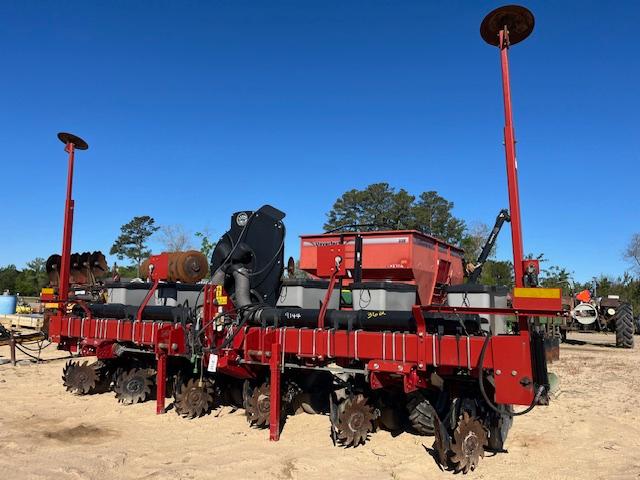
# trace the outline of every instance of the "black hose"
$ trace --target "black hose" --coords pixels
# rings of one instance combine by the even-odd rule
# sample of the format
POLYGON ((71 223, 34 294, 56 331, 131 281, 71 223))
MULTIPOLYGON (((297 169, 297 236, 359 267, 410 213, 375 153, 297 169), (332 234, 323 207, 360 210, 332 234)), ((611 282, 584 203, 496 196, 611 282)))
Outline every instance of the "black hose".
POLYGON ((32 355, 25 350, 23 350, 19 344, 16 344, 15 346, 20 352, 29 357, 37 361, 37 362, 41 361, 40 357, 39 356, 37 357, 33 355, 32 355))
POLYGON ((228 311, 222 312, 213 317, 213 318, 204 324, 195 334, 199 346, 202 347, 202 342, 200 338, 206 331, 206 329, 222 316, 233 313, 237 310, 233 309, 228 311))
POLYGON ((247 275, 247 270, 243 267, 234 270, 232 273, 235 285, 235 289, 236 305, 241 308, 251 305, 250 279, 247 275))
POLYGON ((53 343, 51 342, 50 342, 46 345, 43 346, 44 340, 40 341, 34 342, 24 342, 20 344, 21 347, 27 350, 40 353, 43 350, 48 347, 53 343), (30 348, 25 345, 29 345, 34 344, 34 343, 38 345, 38 348, 30 348))
POLYGON ((210 321, 205 324, 196 335, 199 346, 202 347, 202 343, 200 336, 204 333, 206 328, 223 315, 231 313, 235 311, 240 318, 240 320, 234 332, 224 340, 222 344, 218 347, 214 347, 210 349, 211 353, 217 354, 221 350, 225 349, 230 344, 247 322, 257 310, 265 307, 261 304, 252 304, 234 310, 223 312, 217 315, 210 321))
POLYGON ((497 407, 489 398, 484 387, 484 378, 483 374, 484 368, 484 359, 489 342, 492 336, 490 331, 488 333, 482 347, 479 359, 478 369, 479 389, 485 401, 490 408, 501 415, 505 415, 512 417, 524 415, 530 412, 535 406, 541 394, 544 390, 542 386, 535 395, 530 405, 525 410, 518 412, 510 412, 505 409, 503 410, 497 407))

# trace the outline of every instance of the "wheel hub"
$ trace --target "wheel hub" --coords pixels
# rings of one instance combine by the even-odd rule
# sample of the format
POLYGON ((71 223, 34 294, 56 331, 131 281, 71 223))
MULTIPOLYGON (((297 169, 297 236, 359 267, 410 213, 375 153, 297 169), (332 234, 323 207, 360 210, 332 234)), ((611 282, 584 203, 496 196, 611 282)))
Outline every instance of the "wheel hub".
POLYGON ((270 396, 262 394, 259 395, 257 406, 261 414, 268 414, 270 410, 270 396))
POLYGON ((465 438, 463 444, 463 451, 466 456, 473 455, 477 450, 479 445, 479 441, 477 437, 473 432, 469 432, 469 433, 465 438))
POLYGON ((362 427, 365 421, 364 414, 361 412, 357 412, 353 414, 349 420, 349 427, 353 430, 360 430, 362 427))
POLYGON ((195 404, 200 403, 203 399, 202 391, 198 390, 192 390, 188 392, 187 399, 189 403, 195 404))
POLYGON ((127 381, 126 387, 127 391, 133 394, 140 393, 143 389, 144 384, 143 383, 140 379, 133 379, 128 382, 127 381))

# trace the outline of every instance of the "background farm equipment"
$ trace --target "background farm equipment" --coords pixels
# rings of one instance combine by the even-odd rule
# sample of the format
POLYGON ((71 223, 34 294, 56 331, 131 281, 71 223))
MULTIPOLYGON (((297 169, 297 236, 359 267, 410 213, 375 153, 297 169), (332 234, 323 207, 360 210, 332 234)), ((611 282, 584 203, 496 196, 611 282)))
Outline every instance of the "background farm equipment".
POLYGON ((630 303, 625 302, 617 295, 597 296, 597 286, 595 280, 591 290, 583 290, 571 298, 565 300, 565 308, 570 309, 571 315, 566 320, 561 328, 562 336, 565 341, 568 330, 614 332, 616 336, 615 346, 621 348, 634 348, 634 333, 638 333, 633 315, 633 309, 630 303))
POLYGON ((434 451, 441 466, 465 473, 476 468, 486 449, 502 451, 513 418, 548 402, 549 386, 543 332, 534 325, 536 316, 563 316, 560 290, 536 288, 534 263, 523 259, 514 134, 512 124, 507 49, 530 34, 534 17, 523 7, 507 6, 490 13, 481 26, 482 37, 501 51, 505 113, 505 146, 510 210, 496 224, 510 218, 516 283, 509 305, 506 292, 464 282, 463 252, 457 247, 415 230, 340 232, 301 236, 300 268, 312 276, 311 280, 284 280, 285 213, 271 206, 233 213, 229 230, 218 240, 210 261, 210 279, 199 287, 194 302, 151 305, 152 297, 166 298, 183 282, 198 282, 207 272, 197 255, 164 253, 150 257, 144 268, 149 283, 139 304, 129 305, 112 300, 84 301, 70 293, 73 164, 75 149, 87 149, 87 143, 72 134, 59 134, 70 157, 62 250, 57 289, 46 299, 59 305, 50 319, 49 334, 59 347, 97 360, 69 361, 63 371, 63 385, 74 394, 87 394, 111 388, 120 403, 131 404, 155 398, 157 414, 164 413, 167 395, 173 395, 176 413, 189 418, 202 416, 223 402, 244 407, 249 425, 269 429, 271 440, 278 440, 286 415, 302 412, 327 414, 333 443, 352 447, 365 443, 377 428, 410 429, 417 434, 434 435, 434 451), (506 317, 514 318, 518 328, 509 333, 499 327, 506 317), (340 300, 342 289, 352 292, 350 306, 340 300), (514 405, 527 407, 516 413, 514 405))

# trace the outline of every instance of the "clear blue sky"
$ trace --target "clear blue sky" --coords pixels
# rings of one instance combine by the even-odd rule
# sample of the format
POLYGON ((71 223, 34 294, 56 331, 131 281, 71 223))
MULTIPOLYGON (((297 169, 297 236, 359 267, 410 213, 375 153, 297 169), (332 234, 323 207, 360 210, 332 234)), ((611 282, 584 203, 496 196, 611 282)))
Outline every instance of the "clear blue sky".
MULTIPOLYGON (((59 251, 67 160, 55 133, 68 130, 87 139, 90 149, 77 155, 74 251, 109 249, 121 225, 135 215, 150 214, 161 224, 182 224, 192 231, 208 227, 218 236, 226 230, 230 212, 269 203, 287 212, 287 254, 298 255, 298 234, 320 232, 328 209, 343 191, 383 180, 416 194, 433 188, 454 203, 457 217, 492 224, 499 209, 507 206, 498 52, 481 41, 478 28, 484 14, 501 3, 490 1, 227 1, 197 2, 38 2, 8 1, 0 3, 0 45, 4 69, 0 79, 2 156, 0 265, 23 262, 59 251)), ((626 268, 620 254, 632 233, 640 230, 640 121, 639 2, 529 2, 525 3, 536 15, 536 28, 529 40, 512 48, 511 60, 525 248, 527 252, 544 252, 551 262, 568 266, 581 281, 600 273, 619 275, 626 268)), ((498 257, 510 256, 509 230, 503 232, 498 257)))

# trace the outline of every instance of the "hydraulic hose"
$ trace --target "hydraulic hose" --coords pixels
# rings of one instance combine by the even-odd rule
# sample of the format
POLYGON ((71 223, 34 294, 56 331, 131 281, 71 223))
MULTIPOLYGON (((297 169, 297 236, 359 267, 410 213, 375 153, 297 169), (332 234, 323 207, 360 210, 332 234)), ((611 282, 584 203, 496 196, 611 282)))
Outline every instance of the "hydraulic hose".
POLYGON ((479 389, 485 401, 490 408, 500 415, 506 415, 510 417, 520 416, 528 413, 536 406, 537 402, 544 390, 543 386, 539 387, 530 405, 525 410, 518 412, 510 412, 506 409, 502 410, 495 405, 489 398, 484 387, 484 377, 483 373, 484 369, 484 360, 489 342, 492 337, 491 333, 488 332, 482 347, 479 359, 478 370, 479 368, 479 389))
POLYGON ((247 270, 243 267, 234 269, 233 274, 235 285, 235 303, 239 309, 246 307, 252 303, 251 298, 250 285, 250 281, 247 270))

